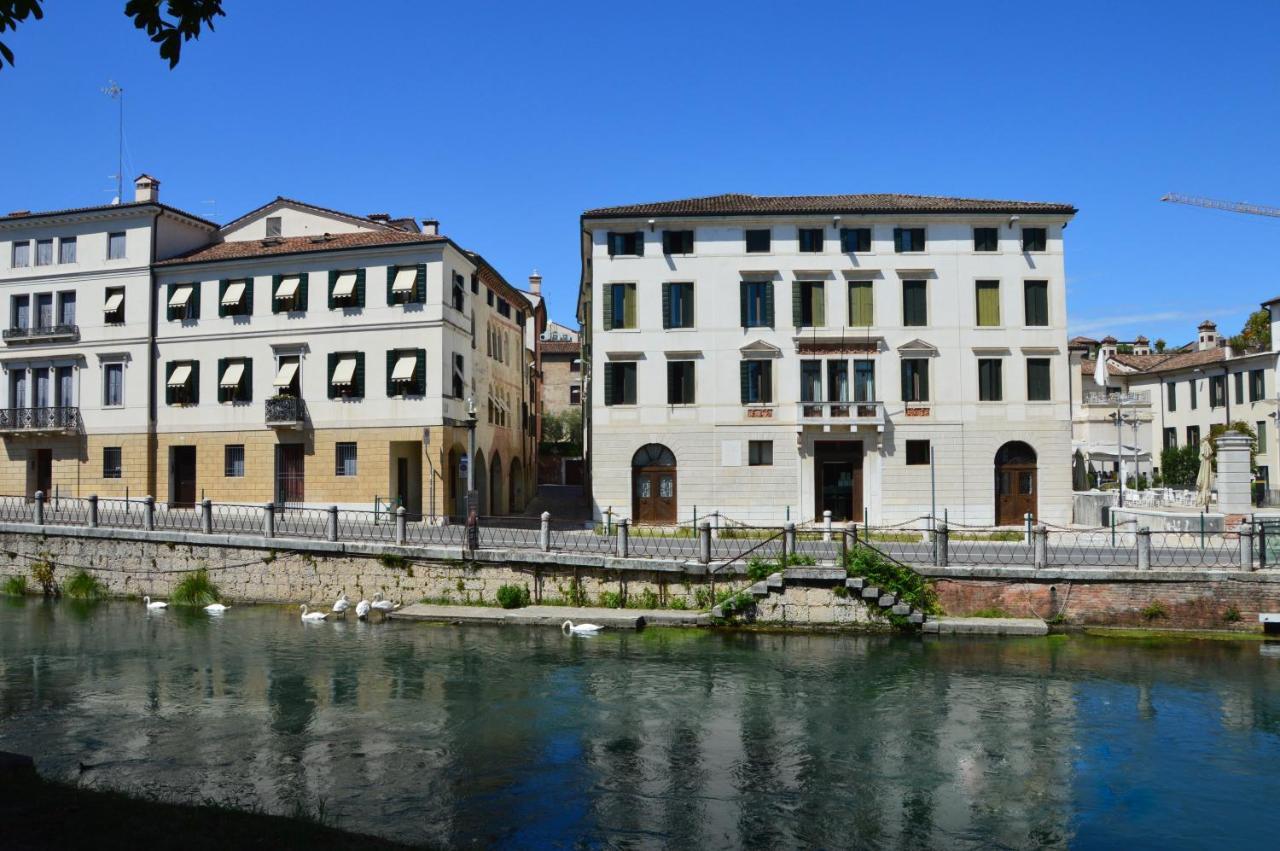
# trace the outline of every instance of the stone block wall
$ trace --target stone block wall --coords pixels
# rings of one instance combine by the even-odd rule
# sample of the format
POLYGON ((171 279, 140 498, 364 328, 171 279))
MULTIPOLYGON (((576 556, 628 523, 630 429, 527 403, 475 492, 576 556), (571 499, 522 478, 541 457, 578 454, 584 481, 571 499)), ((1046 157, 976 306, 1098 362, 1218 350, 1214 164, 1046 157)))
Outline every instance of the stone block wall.
POLYGON ((838 594, 837 589, 830 586, 812 586, 788 584, 782 588, 774 590, 767 596, 757 601, 753 621, 757 623, 767 625, 807 627, 830 627, 889 628, 888 622, 853 593, 838 594))

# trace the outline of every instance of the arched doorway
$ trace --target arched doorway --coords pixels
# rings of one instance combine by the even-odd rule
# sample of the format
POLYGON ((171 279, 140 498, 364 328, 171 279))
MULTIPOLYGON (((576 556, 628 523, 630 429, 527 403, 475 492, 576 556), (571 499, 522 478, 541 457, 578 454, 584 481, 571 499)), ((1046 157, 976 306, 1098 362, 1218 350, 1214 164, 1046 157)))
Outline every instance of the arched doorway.
POLYGON ((501 456, 495 453, 490 465, 490 485, 489 490, 490 512, 494 517, 506 513, 505 496, 506 491, 501 456))
POLYGON ((1024 524, 1026 514, 1038 515, 1037 499, 1038 495, 1037 466, 1037 455, 1032 447, 1022 441, 1012 441, 1003 445, 996 454, 994 467, 995 487, 995 524, 1015 526, 1024 524))
POLYGON ((525 489, 523 465, 519 458, 512 459, 509 477, 510 481, 509 494, 509 508, 514 513, 522 512, 525 507, 525 489))
POLYGON ((674 524, 677 518, 677 490, 676 457, 666 446, 659 444, 647 444, 635 452, 632 461, 632 522, 639 524, 674 524))
POLYGON ((476 511, 479 516, 486 516, 488 512, 488 479, 487 468, 482 450, 477 449, 476 456, 473 462, 474 466, 473 480, 476 491, 476 511))

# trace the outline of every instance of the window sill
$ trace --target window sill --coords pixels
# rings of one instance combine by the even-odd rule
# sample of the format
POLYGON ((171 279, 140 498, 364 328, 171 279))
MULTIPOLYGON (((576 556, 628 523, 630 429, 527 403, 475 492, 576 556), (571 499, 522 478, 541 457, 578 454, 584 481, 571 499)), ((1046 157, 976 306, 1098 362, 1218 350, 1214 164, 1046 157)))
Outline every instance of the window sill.
POLYGON ((974 330, 986 332, 987 331, 1005 331, 1009 330, 1007 326, 1001 325, 973 325, 974 330))
POLYGON ((639 406, 635 403, 610 403, 606 402, 603 407, 616 409, 620 408, 625 409, 633 409, 639 406))
POLYGON ((607 329, 606 333, 618 332, 629 333, 637 333, 642 329, 633 327, 623 328, 619 328, 615 327, 613 328, 607 329))

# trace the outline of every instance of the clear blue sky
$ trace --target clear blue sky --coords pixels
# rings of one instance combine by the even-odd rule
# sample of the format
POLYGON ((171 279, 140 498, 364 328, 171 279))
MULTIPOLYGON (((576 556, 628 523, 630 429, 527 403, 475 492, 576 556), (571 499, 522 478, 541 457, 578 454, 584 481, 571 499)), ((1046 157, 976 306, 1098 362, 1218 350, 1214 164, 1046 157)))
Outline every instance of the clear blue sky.
POLYGON ((50 4, 45 18, 2 37, 17 53, 17 67, 0 71, 0 100, 8 124, 0 136, 0 210, 107 202, 116 161, 115 106, 99 91, 111 77, 126 88, 127 177, 144 170, 161 178, 164 201, 224 221, 279 194, 351 211, 437 217, 458 242, 483 253, 514 283, 536 266, 544 273, 553 318, 571 319, 579 270, 576 233, 580 211, 595 206, 726 192, 773 194, 886 191, 1071 202, 1081 210, 1067 232, 1070 323, 1073 333, 1164 336, 1172 343, 1192 339, 1196 322, 1210 316, 1232 333, 1260 300, 1279 294, 1280 220, 1158 203, 1166 191, 1280 205, 1277 175, 1280 3, 1249 3, 927 3, 576 3, 229 1, 216 32, 188 45, 174 72, 122 15, 124 0, 50 4))

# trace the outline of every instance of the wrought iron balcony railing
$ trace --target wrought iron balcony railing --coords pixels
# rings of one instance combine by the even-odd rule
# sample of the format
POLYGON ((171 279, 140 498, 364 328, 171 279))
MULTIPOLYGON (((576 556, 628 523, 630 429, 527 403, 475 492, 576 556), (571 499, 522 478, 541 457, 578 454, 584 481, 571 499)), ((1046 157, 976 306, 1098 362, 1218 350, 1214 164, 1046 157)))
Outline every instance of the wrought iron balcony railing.
POLYGON ((78 325, 62 323, 48 326, 12 327, 3 330, 3 340, 9 344, 20 343, 78 341, 80 337, 78 325))
POLYGON ((302 399, 288 396, 268 397, 265 401, 265 420, 267 425, 281 427, 298 427, 305 421, 306 415, 305 403, 302 399))
POLYGON ((74 432, 80 427, 79 406, 47 406, 49 407, 0 408, 0 433, 74 432))
POLYGON ((1114 392, 1107 392, 1094 391, 1085 394, 1084 405, 1095 406, 1114 407, 1118 405, 1137 406, 1150 405, 1150 393, 1146 391, 1114 392))

